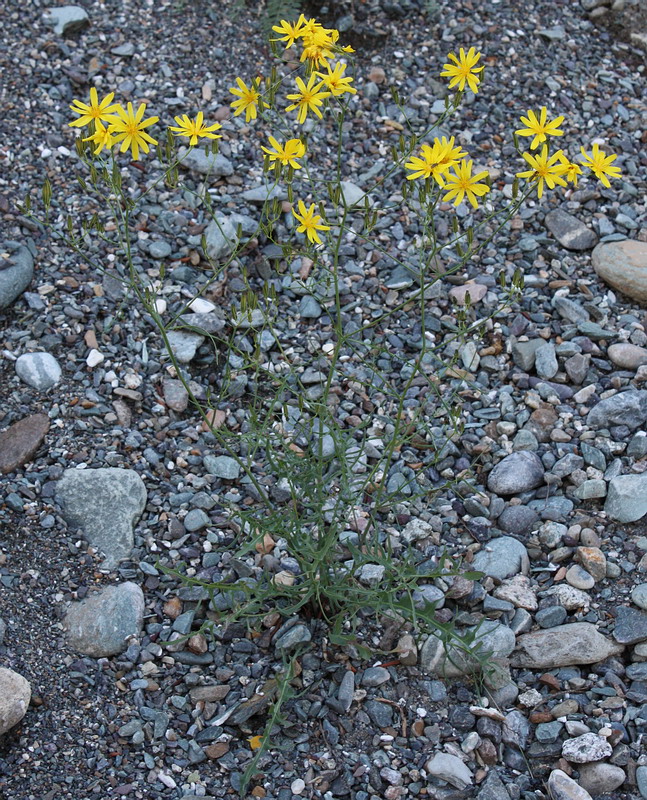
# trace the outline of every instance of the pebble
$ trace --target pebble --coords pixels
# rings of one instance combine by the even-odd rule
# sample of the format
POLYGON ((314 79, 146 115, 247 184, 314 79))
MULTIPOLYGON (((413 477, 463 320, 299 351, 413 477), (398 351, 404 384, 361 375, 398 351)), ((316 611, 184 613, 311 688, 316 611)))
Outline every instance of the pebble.
POLYGON ((574 587, 581 590, 590 590, 595 584, 595 580, 590 574, 579 565, 575 564, 570 567, 567 572, 565 577, 567 582, 574 587))
POLYGON ((241 468, 237 460, 229 456, 218 456, 208 455, 203 458, 205 468, 208 473, 225 480, 235 480, 239 477, 241 468))
POLYGON ((580 664, 592 664, 622 652, 623 647, 600 633, 592 623, 580 622, 558 626, 532 633, 525 634, 517 638, 516 646, 510 660, 513 666, 544 670, 580 664))
POLYGON ((215 219, 211 221, 204 232, 204 236, 206 241, 206 255, 216 263, 220 263, 229 257, 238 243, 237 226, 229 217, 216 213, 215 219))
POLYGON ((34 272, 34 263, 32 255, 28 248, 19 244, 11 245, 6 242, 0 242, 0 257, 1 261, 0 276, 0 310, 9 307, 27 288, 31 282, 34 272))
POLYGON ((592 733, 587 733, 575 738, 566 740, 563 744, 562 749, 562 756, 567 760, 573 763, 584 764, 601 760, 612 755, 612 748, 606 738, 592 733))
POLYGON ((557 374, 559 367, 555 350, 555 346, 551 343, 545 343, 535 351, 535 368, 537 373, 540 377, 548 380, 552 378, 557 374))
POLYGON ((189 400, 189 394, 180 380, 168 378, 164 378, 162 389, 166 405, 173 410, 179 413, 185 411, 188 406, 189 400))
POLYGON ((53 28, 55 34, 67 36, 80 31, 88 27, 90 23, 88 15, 84 8, 76 5, 54 7, 47 10, 44 15, 44 20, 45 24, 53 28))
POLYGON ((191 150, 181 149, 178 153, 181 167, 202 175, 207 175, 211 178, 227 177, 232 175, 235 170, 231 161, 223 155, 219 153, 215 154, 211 153, 205 154, 204 148, 197 147, 191 150))
POLYGON ((48 415, 43 414, 33 414, 14 423, 0 434, 0 473, 5 474, 15 471, 33 458, 45 438, 50 426, 48 415))
POLYGON ((15 363, 15 370, 19 377, 26 383, 39 391, 47 391, 57 384, 61 378, 62 372, 57 360, 50 354, 46 352, 38 352, 36 353, 27 353, 20 356, 15 363))
MULTIPOLYGON (((452 678, 474 673, 479 671, 480 667, 477 659, 467 655, 462 649, 455 645, 450 645, 447 652, 444 643, 437 637, 432 635, 427 638, 420 651, 419 658, 419 668, 424 672, 442 677, 452 678)), ((466 633, 475 634, 474 644, 470 645, 470 649, 474 650, 476 645, 482 654, 489 654, 488 658, 494 661, 506 658, 512 651, 515 645, 515 636, 513 631, 507 626, 492 620, 485 620, 478 629, 474 627, 466 629, 466 633)))
POLYGON ((647 473, 632 475, 622 475, 614 478, 609 482, 604 510, 611 519, 621 523, 628 523, 637 521, 647 514, 647 473))
POLYGON ((607 351, 607 355, 614 364, 622 369, 631 370, 637 370, 639 367, 647 364, 647 349, 625 342, 621 343, 610 345, 607 351))
POLYGON ((551 772, 548 781, 548 790, 553 800, 592 800, 591 796, 585 789, 580 786, 569 776, 561 770, 556 769, 551 772))
POLYGON ((322 313, 322 308, 318 301, 310 295, 306 295, 301 298, 299 309, 299 315, 305 319, 318 319, 322 313))
POLYGON ((647 766, 639 766, 636 771, 636 780, 637 784, 641 797, 647 799, 647 766))
POLYGON ((107 657, 123 652, 127 647, 131 638, 139 637, 142 628, 144 609, 144 598, 141 588, 132 582, 126 582, 121 584, 107 586, 78 603, 72 603, 64 621, 70 646, 78 652, 96 658, 107 657))
POLYGON ((502 580, 521 573, 526 574, 529 568, 528 554, 525 545, 518 540, 511 537, 500 537, 490 541, 479 550, 475 556, 471 566, 475 571, 482 572, 486 575, 502 580))
POLYGON ((446 753, 437 753, 425 763, 425 768, 428 774, 445 781, 456 788, 462 790, 473 784, 473 776, 471 771, 463 761, 459 757, 446 753))
POLYGON ((633 587, 631 594, 632 602, 640 608, 640 609, 647 610, 647 583, 642 583, 633 587))
POLYGON ((517 575, 503 581, 493 594, 496 598, 510 602, 516 607, 525 609, 529 611, 536 611, 538 606, 537 599, 531 583, 528 577, 524 575, 517 575))
POLYGON ((174 356, 178 362, 182 364, 190 362, 195 356, 198 348, 204 341, 204 336, 194 333, 182 331, 169 331, 167 335, 168 342, 174 356))
POLYGON ((598 238, 594 231, 588 228, 577 218, 561 209, 556 209, 547 213, 545 218, 546 226, 564 248, 575 251, 591 250, 598 242, 598 238))
POLYGON ((616 613, 616 622, 613 634, 616 641, 624 645, 632 645, 647 640, 647 613, 625 606, 617 606, 616 613))
POLYGON ((63 510, 63 516, 67 523, 83 530, 84 536, 93 547, 103 553, 105 557, 102 567, 106 569, 114 569, 121 560, 130 557, 134 539, 133 527, 143 512, 147 497, 146 488, 140 476, 133 470, 119 468, 77 469, 72 468, 65 471, 56 488, 56 498, 63 510))
POLYGON ((565 621, 568 614, 565 608, 560 605, 555 605, 539 610, 535 616, 535 620, 540 627, 545 628, 552 628, 562 624, 565 621))
POLYGON ((468 283, 461 286, 453 286, 449 291, 449 296, 456 301, 459 306, 465 306, 467 301, 467 295, 469 295, 470 303, 474 304, 481 301, 487 293, 489 287, 476 283, 468 283))
POLYGON ((487 484, 490 490, 499 495, 505 495, 518 494, 535 488, 544 482, 544 468, 540 459, 535 453, 527 451, 521 451, 510 454, 500 461, 489 473, 487 484))
POLYGON ((600 243, 594 249, 591 257, 594 270, 606 283, 627 296, 647 306, 647 242, 626 239, 622 241, 600 243))
POLYGON ((592 408, 586 418, 586 424, 593 428, 607 428, 611 425, 620 426, 626 426, 632 430, 642 426, 647 420, 647 389, 638 391, 629 391, 618 393, 602 400, 592 408))
POLYGON ((304 624, 299 623, 287 629, 284 633, 278 632, 274 643, 276 651, 282 651, 287 652, 311 641, 312 635, 308 627, 304 624))
POLYGON ((0 737, 21 721, 27 712, 31 697, 31 688, 29 682, 20 674, 10 669, 0 667, 0 737))
POLYGON ((498 527, 503 531, 520 535, 529 533, 537 529, 540 523, 540 518, 536 511, 524 505, 507 506, 497 520, 498 527))

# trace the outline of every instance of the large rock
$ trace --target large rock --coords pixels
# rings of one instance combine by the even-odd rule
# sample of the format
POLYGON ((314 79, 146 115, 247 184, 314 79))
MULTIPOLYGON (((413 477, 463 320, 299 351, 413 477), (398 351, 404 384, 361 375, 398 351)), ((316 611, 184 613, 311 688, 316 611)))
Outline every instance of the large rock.
POLYGON ((57 486, 56 496, 63 509, 63 516, 68 523, 83 529, 86 538, 92 546, 104 553, 105 559, 102 566, 107 569, 114 569, 121 560, 129 557, 133 544, 133 526, 142 514, 145 506, 147 495, 143 481, 135 471, 118 468, 101 468, 97 469, 67 469, 57 486))
POLYGON ((29 285, 33 277, 33 256, 27 247, 14 243, 0 242, 0 309, 8 307, 22 294, 29 285))
POLYGON ((597 429, 624 425, 633 430, 640 427, 647 422, 647 390, 630 390, 613 395, 602 400, 591 409, 586 418, 586 424, 590 427, 597 429))
POLYGON ((592 263, 596 272, 604 281, 615 289, 647 306, 647 242, 631 240, 625 240, 618 242, 599 243, 592 253, 592 263))
POLYGON ((637 521, 647 514, 647 473, 631 475, 622 475, 612 479, 608 484, 607 495, 605 503, 605 511, 610 518, 621 523, 627 523, 637 521))
POLYGON ((626 778, 626 774, 624 770, 618 766, 612 764, 591 762, 592 763, 582 764, 579 768, 579 777, 580 785, 594 796, 612 793, 623 784, 626 778))
POLYGON ((44 17, 44 22, 49 26, 54 28, 54 33, 61 35, 67 35, 81 31, 90 24, 88 15, 83 7, 76 5, 70 5, 50 8, 46 11, 44 17))
POLYGON ((142 628, 144 609, 144 598, 141 588, 132 582, 126 582, 119 585, 108 586, 93 594, 83 601, 71 604, 64 622, 70 646, 79 653, 97 658, 115 655, 126 649, 131 638, 139 636, 142 628))
POLYGON ((591 795, 564 772, 558 769, 552 771, 548 780, 548 789, 552 800, 592 800, 591 795))
POLYGON ((647 349, 627 342, 610 345, 608 348, 607 354, 609 358, 614 364, 622 369, 629 370, 636 370, 641 366, 647 364, 647 349))
POLYGON ((563 744, 562 749, 562 754, 565 759, 573 763, 585 764, 599 761, 612 755, 612 748, 606 738, 593 733, 586 733, 575 738, 566 740, 563 744))
POLYGON ((49 418, 44 414, 35 414, 18 421, 0 434, 0 473, 7 474, 17 469, 32 458, 40 446, 49 429, 49 418))
POLYGON ((24 677, 10 669, 0 667, 0 737, 19 722, 25 716, 31 697, 31 688, 29 683, 24 677))
POLYGON ((623 647, 600 633, 592 623, 579 622, 560 626, 522 635, 517 640, 516 647, 510 658, 512 666, 536 669, 552 669, 557 667, 596 663, 623 651, 623 647))
POLYGON ((500 580, 519 574, 527 574, 529 567, 529 560, 525 544, 512 537, 499 537, 488 542, 475 556, 471 566, 475 570, 500 580))
POLYGON ((19 377, 26 383, 39 391, 47 391, 59 382, 62 372, 57 360, 51 354, 44 352, 22 354, 15 362, 15 370, 19 377))
POLYGON ((216 263, 226 260, 232 253, 238 244, 237 227, 230 219, 230 218, 220 214, 216 214, 215 218, 209 224, 204 234, 206 241, 206 255, 216 263))
POLYGON ((594 231, 588 228, 577 218, 561 209, 556 209, 547 213, 545 218, 546 226, 564 248, 575 251, 587 250, 592 248, 598 243, 598 238, 594 231))
POLYGON ((503 624, 487 619, 481 626, 466 629, 465 633, 474 636, 472 644, 464 647, 452 642, 447 649, 440 638, 430 635, 421 648, 419 661, 420 669, 424 672, 446 678, 453 678, 478 672, 482 668, 478 660, 487 657, 486 662, 499 662, 511 653, 515 645, 515 636, 513 631, 503 624))
POLYGON ((428 774, 444 781, 461 790, 472 784, 472 774, 470 770, 466 765, 459 757, 446 753, 437 753, 426 763, 425 768, 428 774))
POLYGON ((233 172, 233 165, 226 157, 219 153, 217 154, 210 153, 206 154, 203 147, 197 147, 191 150, 182 149, 179 154, 179 158, 181 159, 180 166, 197 173, 214 177, 232 176, 233 172))
POLYGON ((528 491, 537 487, 544 482, 544 470, 541 460, 533 451, 519 451, 511 454, 502 459, 490 472, 488 478, 488 488, 493 492, 499 495, 510 495, 528 491))

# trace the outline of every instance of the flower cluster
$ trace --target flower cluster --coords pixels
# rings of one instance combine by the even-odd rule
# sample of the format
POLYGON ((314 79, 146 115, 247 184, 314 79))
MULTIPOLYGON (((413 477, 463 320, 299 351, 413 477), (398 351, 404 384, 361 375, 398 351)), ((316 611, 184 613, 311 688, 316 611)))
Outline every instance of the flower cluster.
MULTIPOLYGON (((92 126, 91 134, 82 141, 91 141, 96 145, 95 154, 119 144, 121 153, 130 150, 134 159, 138 160, 140 148, 145 154, 149 152, 151 143, 156 146, 159 142, 144 130, 160 120, 155 116, 144 119, 146 104, 142 102, 135 112, 132 102, 128 102, 126 108, 119 104, 113 104, 114 93, 109 94, 100 101, 95 87, 90 89, 90 104, 75 99, 70 108, 79 117, 69 124, 72 127, 92 126)), ((187 136, 192 147, 200 138, 216 139, 221 137, 213 132, 221 128, 219 122, 207 127, 203 122, 203 113, 199 112, 194 121, 186 115, 174 118, 178 126, 170 126, 170 130, 177 136, 187 136)))

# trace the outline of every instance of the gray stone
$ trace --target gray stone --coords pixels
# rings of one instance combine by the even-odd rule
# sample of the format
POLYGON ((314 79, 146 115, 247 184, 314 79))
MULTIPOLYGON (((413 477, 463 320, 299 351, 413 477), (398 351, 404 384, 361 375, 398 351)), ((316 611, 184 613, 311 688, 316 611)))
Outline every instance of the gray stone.
POLYGON ((608 357, 614 364, 622 369, 629 370, 635 370, 639 367, 647 364, 647 349, 627 342, 610 345, 607 351, 608 357))
POLYGON ((579 779, 580 785, 594 796, 606 794, 613 792, 621 786, 626 779, 626 775, 623 769, 612 764, 604 763, 590 763, 586 764, 582 764, 579 770, 579 779))
POLYGON ((121 584, 106 586, 80 603, 72 603, 64 621, 70 646, 78 652, 95 658, 108 657, 122 652, 128 647, 130 639, 138 637, 142 629, 144 609, 144 598, 141 588, 132 582, 126 582, 121 584))
POLYGON ((425 768, 428 774, 445 781, 456 788, 460 790, 464 789, 468 786, 472 785, 472 773, 466 765, 459 757, 446 753, 437 753, 426 763, 425 768))
POLYGON ((168 343, 175 358, 180 364, 188 363, 194 358, 198 348, 204 341, 204 337, 195 333, 174 330, 167 333, 168 343))
POLYGON ((628 444, 626 454, 630 457, 637 459, 643 459, 647 454, 647 432, 643 431, 638 431, 632 438, 628 444))
POLYGON ((299 306, 299 315, 305 319, 318 319, 322 313, 322 308, 318 301, 312 295, 306 295, 301 298, 299 306))
POLYGON ((183 412, 187 408, 189 400, 189 394, 180 380, 168 378, 165 378, 163 382, 163 389, 164 401, 168 407, 177 412, 183 412))
MULTIPOLYGON (((362 189, 351 181, 341 181, 340 187, 344 202, 346 206, 352 206, 358 203, 360 208, 364 208, 366 194, 363 189, 362 189)), ((369 197, 369 204, 372 205, 372 202, 369 197)))
POLYGON ((589 312, 578 303, 568 298, 557 295, 552 299, 552 304, 562 318, 573 324, 590 320, 589 312))
POLYGON ((200 509, 193 509, 187 513, 183 521, 184 526, 187 531, 192 532, 200 530, 209 525, 210 521, 206 513, 200 509))
POLYGON ((33 277, 33 258, 29 249, 22 245, 9 247, 3 241, 0 245, 0 309, 10 306, 25 290, 29 285, 33 277))
POLYGON ((16 372, 23 381, 34 388, 40 391, 47 391, 59 382, 62 374, 61 369, 57 361, 51 354, 44 352, 39 352, 35 353, 27 353, 22 355, 16 360, 15 365, 16 372))
POLYGON ((535 618, 536 622, 544 629, 553 628, 563 623, 567 617, 568 613, 564 607, 560 605, 555 605, 540 610, 536 613, 535 618))
POLYGON ((152 258, 159 259, 167 258, 172 253, 172 247, 167 241, 161 240, 155 240, 150 244, 149 253, 152 258))
POLYGON ((628 427, 632 430, 642 426, 647 420, 647 390, 631 390, 616 394, 602 400, 592 408, 586 418, 587 426, 594 428, 605 428, 622 425, 628 427))
POLYGON ((601 243, 597 245, 592 254, 592 264, 596 272, 604 281, 615 289, 647 306, 647 242, 626 239, 622 241, 601 243))
POLYGON ((638 789, 642 798, 646 798, 644 799, 647 800, 647 766, 639 766, 636 771, 636 778, 638 789))
POLYGON ((564 362, 564 366, 567 373, 572 382, 578 385, 582 384, 585 379, 588 372, 590 361, 590 356, 588 355, 578 353, 569 358, 564 362))
POLYGON ((388 670, 383 667, 372 667, 366 669, 362 675, 361 684, 368 687, 375 688, 391 680, 391 676, 388 670))
POLYGON ((135 471, 121 468, 101 468, 97 469, 66 469, 56 488, 56 497, 63 510, 63 515, 68 524, 81 528, 89 544, 106 555, 102 567, 113 570, 121 560, 129 557, 133 544, 133 526, 142 514, 146 503, 147 494, 143 481, 135 471))
POLYGON ((111 54, 124 57, 130 57, 134 55, 136 51, 136 46, 132 43, 128 42, 121 45, 116 46, 110 50, 111 54))
POLYGON ((386 569, 384 565, 378 564, 369 564, 363 564, 359 573, 359 580, 363 583, 370 586, 375 587, 379 585, 383 579, 386 569))
POLYGON ((466 649, 455 643, 450 643, 448 650, 438 637, 432 635, 427 638, 420 651, 419 660, 420 669, 428 674, 446 678, 452 678, 475 673, 482 669, 478 659, 472 654, 477 653, 481 659, 486 656, 488 664, 504 659, 511 653, 515 645, 515 636, 512 630, 504 625, 492 620, 486 620, 478 627, 467 628, 465 634, 474 636, 474 640, 466 649))
POLYGON ((203 458, 204 465, 208 473, 214 475, 219 478, 227 480, 236 480, 240 474, 240 466, 234 458, 227 456, 216 456, 208 455, 203 458))
POLYGON ((513 363, 525 372, 529 372, 535 364, 536 354, 537 350, 546 344, 545 339, 537 338, 527 341, 513 341, 511 349, 513 363))
POLYGON ((616 654, 622 653, 623 647, 600 633, 592 623, 580 622, 560 626, 522 635, 517 640, 516 647, 510 658, 512 666, 536 669, 552 669, 557 667, 596 663, 616 654))
POLYGON ((590 590, 595 584, 595 580, 584 568, 577 564, 573 564, 568 570, 565 577, 567 582, 574 587, 581 590, 590 590))
POLYGON ((78 32, 86 28, 90 23, 88 15, 84 8, 76 5, 49 8, 44 15, 44 21, 46 25, 54 28, 54 33, 61 35, 66 35, 78 32))
POLYGON ((572 495, 581 500, 597 499, 605 497, 607 493, 607 486, 605 481, 601 479, 591 479, 585 481, 576 488, 572 495))
POLYGON ((561 209, 556 209, 547 213, 545 219, 546 225, 550 231, 557 239, 563 247, 570 250, 579 251, 592 249, 598 242, 597 234, 585 226, 580 220, 561 209))
POLYGON ((285 651, 293 650, 302 644, 307 644, 312 638, 309 628, 304 624, 299 623, 289 628, 275 640, 275 649, 285 651))
POLYGON ((31 688, 29 682, 21 675, 10 669, 0 667, 0 737, 22 720, 28 709, 31 697, 31 688))
POLYGON ((506 507, 497 520, 497 525, 502 531, 518 534, 525 534, 534 530, 539 527, 540 519, 536 511, 526 506, 520 505, 506 507))
POLYGON ((531 728, 528 720, 524 714, 517 710, 512 710, 506 714, 502 727, 502 738, 503 742, 521 750, 526 748, 530 735, 531 728))
POLYGON ((3 644, 7 628, 7 626, 3 619, 0 618, 0 645, 2 645, 3 644))
POLYGON ((534 452, 526 451, 519 451, 511 454, 502 459, 489 473, 487 484, 489 489, 499 495, 507 495, 516 494, 534 489, 544 482, 544 470, 541 460, 534 452))
POLYGON ((214 154, 210 152, 206 155, 203 147, 197 147, 191 150, 181 149, 178 155, 181 160, 180 166, 198 174, 207 175, 214 178, 231 176, 233 173, 233 166, 230 160, 220 153, 214 154))
POLYGON ((226 326, 226 321, 220 316, 220 312, 215 311, 204 313, 193 313, 182 315, 181 320, 184 325, 189 328, 196 329, 191 332, 202 334, 207 334, 211 335, 220 333, 226 326))
POLYGON ((647 613, 625 606, 618 606, 616 610, 616 622, 613 634, 616 641, 624 645, 630 645, 647 640, 647 613))
POLYGON ((352 670, 349 669, 345 671, 337 693, 337 699, 346 714, 348 712, 352 704, 355 688, 355 676, 352 670))
POLYGON ((630 680, 637 681, 647 681, 647 662, 640 662, 636 663, 632 663, 626 667, 626 675, 630 680))
POLYGON ((564 772, 558 769, 552 771, 548 780, 548 790, 553 800, 592 800, 591 795, 564 772))
POLYGON ((601 760, 612 755, 612 748, 606 738, 593 733, 586 733, 575 738, 566 740, 563 744, 562 749, 562 754, 565 759, 573 763, 577 763, 584 764, 601 760))
POLYGON ((558 370, 558 363, 555 351, 555 346, 551 343, 545 342, 543 346, 537 348, 535 355, 535 368, 539 377, 548 380, 554 377, 558 370))
POLYGON ((548 723, 544 723, 537 725, 535 732, 535 736, 538 741, 545 743, 553 743, 558 739, 563 727, 563 723, 556 721, 548 723))
POLYGON ((282 201, 287 199, 287 194, 283 188, 278 186, 266 187, 260 186, 247 190, 242 193, 242 198, 248 202, 257 205, 262 205, 268 200, 278 199, 282 201))
POLYGON ((510 577, 520 573, 527 574, 529 567, 529 561, 527 551, 523 543, 512 537, 500 537, 490 541, 478 551, 471 566, 475 570, 500 580, 510 577))
POLYGON ((647 582, 634 586, 631 592, 631 598, 634 604, 643 610, 647 610, 647 582))
POLYGON ((506 788, 498 774, 494 768, 490 767, 490 770, 482 784, 477 795, 477 800, 510 800, 510 796, 506 788))
POLYGON ((217 213, 212 221, 208 225, 204 233, 206 241, 206 256, 217 263, 224 261, 232 254, 238 243, 237 227, 230 218, 217 213))
POLYGON ((607 495, 604 510, 611 519, 623 523, 627 523, 637 521, 647 514, 647 473, 631 475, 622 475, 614 478, 609 482, 607 495))

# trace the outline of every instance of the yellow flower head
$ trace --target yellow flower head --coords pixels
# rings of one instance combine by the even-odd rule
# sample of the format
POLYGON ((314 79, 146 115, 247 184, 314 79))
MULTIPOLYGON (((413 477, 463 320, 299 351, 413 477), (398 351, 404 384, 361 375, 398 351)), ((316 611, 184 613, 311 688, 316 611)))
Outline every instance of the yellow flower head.
POLYGON ((444 176, 449 170, 467 155, 459 146, 454 146, 455 138, 446 139, 446 136, 441 139, 435 138, 432 145, 422 144, 420 157, 413 157, 404 167, 413 171, 407 177, 408 181, 419 178, 427 179, 432 177, 440 186, 444 186, 444 176))
POLYGON ((303 124, 309 110, 313 111, 321 120, 322 114, 319 107, 326 98, 330 96, 330 93, 322 91, 324 85, 322 81, 315 85, 316 75, 312 74, 310 77, 307 86, 300 77, 296 78, 298 93, 288 94, 287 99, 296 101, 291 105, 285 108, 287 112, 298 108, 298 122, 303 124))
POLYGON ((146 153, 150 152, 149 144, 157 144, 157 140, 151 137, 144 129, 157 122, 159 118, 155 116, 143 120, 143 116, 146 108, 146 103, 141 103, 138 110, 134 112, 132 103, 128 102, 126 110, 119 104, 116 109, 117 115, 109 118, 110 133, 114 135, 114 143, 121 143, 120 152, 124 152, 130 148, 134 159, 139 159, 139 147, 146 153))
POLYGON ((584 158, 583 165, 591 170, 602 183, 605 187, 610 188, 610 183, 607 176, 615 179, 620 177, 621 173, 620 168, 611 165, 616 159, 618 155, 612 155, 606 156, 599 148, 598 144, 594 143, 592 147, 592 151, 590 156, 581 146, 581 153, 584 158))
POLYGON ((221 124, 217 122, 210 126, 203 125, 203 112, 199 112, 193 121, 186 115, 174 117, 177 127, 169 125, 169 129, 174 132, 174 136, 180 136, 189 137, 189 146, 193 146, 198 143, 198 139, 202 137, 210 139, 214 139, 223 138, 219 135, 212 132, 221 129, 221 124))
POLYGON ((282 35, 271 41, 281 41, 285 42, 285 49, 291 48, 294 44, 296 39, 301 38, 304 34, 307 23, 303 13, 295 24, 285 20, 281 20, 280 24, 272 27, 273 31, 282 35))
POLYGON ((488 177, 488 171, 483 171, 475 175, 472 174, 473 164, 472 160, 464 160, 452 169, 454 171, 446 176, 446 186, 447 192, 443 198, 444 201, 454 200, 454 206, 458 206, 466 195, 471 205, 475 208, 477 208, 476 196, 481 197, 491 190, 488 185, 479 182, 488 177))
POLYGON ((298 233, 305 233, 310 241, 315 244, 322 244, 321 240, 318 234, 318 230, 329 230, 331 227, 321 223, 321 215, 315 213, 315 205, 313 202, 307 210, 304 203, 300 199, 298 202, 299 214, 292 208, 292 213, 300 224, 297 228, 298 233))
POLYGON ((578 185, 579 176, 582 175, 582 170, 579 164, 570 161, 562 151, 560 151, 561 155, 561 173, 565 178, 569 182, 576 186, 578 185))
POLYGON ((463 90, 466 82, 471 90, 476 94, 478 91, 478 86, 480 79, 479 73, 483 70, 483 67, 475 67, 481 56, 472 46, 467 53, 461 47, 458 58, 454 53, 448 54, 448 58, 452 63, 447 63, 443 65, 444 71, 440 73, 442 77, 450 77, 449 87, 450 89, 457 85, 459 90, 463 90))
POLYGON ((305 146, 301 140, 296 138, 286 141, 285 145, 281 145, 275 138, 269 135, 268 138, 273 150, 262 146, 261 148, 268 156, 273 166, 278 166, 282 165, 290 166, 295 170, 300 169, 302 165, 298 163, 295 159, 303 157, 306 151, 305 146))
POLYGON ((544 145, 542 149, 541 154, 533 155, 529 153, 523 153, 523 157, 532 169, 524 172, 517 173, 517 177, 522 177, 537 182, 537 188, 538 198, 541 198, 543 194, 544 183, 552 190, 557 184, 565 188, 566 182, 561 176, 564 171, 563 161, 565 157, 563 151, 559 150, 550 157, 548 155, 548 146, 544 145))
POLYGON ((257 110, 260 103, 262 108, 270 106, 260 98, 260 93, 258 88, 260 84, 260 79, 256 79, 249 88, 241 78, 235 78, 238 88, 230 87, 229 92, 240 98, 231 103, 231 107, 235 109, 234 116, 239 116, 244 110, 246 122, 257 119, 257 110))
POLYGON ((547 136, 562 136, 564 132, 557 127, 564 121, 564 116, 559 116, 552 120, 547 120, 547 111, 546 107, 541 107, 539 117, 531 110, 527 111, 528 116, 519 118, 521 122, 525 127, 516 131, 516 134, 525 137, 534 137, 529 148, 532 150, 536 149, 540 144, 546 141, 547 136))
POLYGON ((334 29, 326 29, 318 23, 314 23, 314 28, 303 33, 303 50, 300 59, 302 62, 308 60, 312 66, 319 68, 322 66, 328 67, 328 59, 334 58, 335 44, 339 37, 339 32, 334 29))
POLYGON ((95 155, 99 155, 104 148, 111 149, 115 142, 113 134, 110 128, 105 128, 101 121, 97 121, 95 127, 95 132, 90 136, 82 140, 85 141, 92 141, 98 146, 94 151, 95 155))
POLYGON ((354 80, 350 77, 344 77, 344 73, 347 65, 339 61, 332 70, 328 64, 327 73, 323 73, 317 72, 316 74, 322 81, 325 86, 333 96, 339 96, 345 93, 356 94, 356 89, 349 84, 354 80))
POLYGON ((117 111, 118 104, 111 104, 114 97, 114 93, 107 94, 103 100, 99 102, 96 88, 92 87, 90 90, 90 104, 85 104, 80 101, 75 99, 70 107, 73 112, 79 116, 79 118, 68 124, 73 127, 82 127, 87 125, 91 122, 110 121, 110 115, 117 111))

